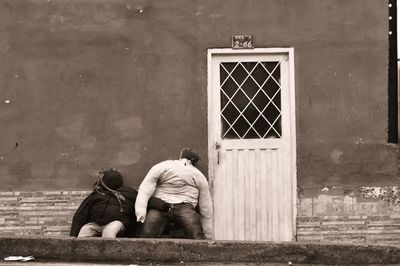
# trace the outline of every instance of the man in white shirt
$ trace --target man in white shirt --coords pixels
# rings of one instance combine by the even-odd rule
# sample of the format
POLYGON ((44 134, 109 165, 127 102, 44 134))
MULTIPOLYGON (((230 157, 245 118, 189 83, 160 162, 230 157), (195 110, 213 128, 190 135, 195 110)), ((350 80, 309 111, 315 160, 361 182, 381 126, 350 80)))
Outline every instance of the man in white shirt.
POLYGON ((165 226, 169 221, 173 221, 182 228, 186 238, 197 239, 212 238, 212 204, 207 179, 195 166, 200 157, 190 148, 186 148, 181 151, 179 160, 169 160, 159 163, 152 167, 140 185, 135 205, 135 209, 137 220, 144 223, 143 230, 143 237, 159 237, 162 233, 165 226), (169 212, 164 212, 153 209, 147 210, 148 199, 152 196, 158 197, 171 205, 169 212), (198 205, 199 213, 195 210, 198 205))

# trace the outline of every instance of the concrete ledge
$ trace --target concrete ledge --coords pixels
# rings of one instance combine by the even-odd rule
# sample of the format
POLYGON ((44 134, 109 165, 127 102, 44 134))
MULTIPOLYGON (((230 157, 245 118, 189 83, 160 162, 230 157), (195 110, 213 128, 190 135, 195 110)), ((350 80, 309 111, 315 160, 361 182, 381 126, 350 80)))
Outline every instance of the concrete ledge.
POLYGON ((10 237, 0 237, 0 254, 2 258, 13 255, 19 255, 24 256, 33 255, 37 261, 70 262, 110 262, 119 263, 160 262, 177 263, 181 261, 188 262, 209 262, 244 263, 289 262, 307 264, 395 264, 400 263, 400 246, 396 245, 352 244, 284 242, 256 242, 234 241, 203 241, 176 239, 133 239, 127 238, 113 239, 91 238, 80 239, 68 237, 10 237))

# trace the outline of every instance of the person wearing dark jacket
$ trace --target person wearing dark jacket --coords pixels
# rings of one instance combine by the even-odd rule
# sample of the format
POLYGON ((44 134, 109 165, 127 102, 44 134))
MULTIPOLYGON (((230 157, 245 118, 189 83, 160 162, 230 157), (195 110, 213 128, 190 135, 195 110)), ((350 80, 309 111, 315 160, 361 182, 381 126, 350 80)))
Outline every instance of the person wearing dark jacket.
MULTIPOLYGON (((135 203, 138 192, 132 188, 124 185, 122 176, 116 169, 108 169, 110 170, 100 171, 100 176, 97 182, 95 183, 93 192, 85 198, 78 208, 73 217, 70 234, 70 236, 85 237, 91 237, 98 236, 115 238, 115 237, 124 235, 129 226, 133 225, 136 221, 135 212, 135 203)), ((152 197, 149 203, 149 208, 156 209, 166 212, 169 210, 170 205, 158 198, 152 197)))

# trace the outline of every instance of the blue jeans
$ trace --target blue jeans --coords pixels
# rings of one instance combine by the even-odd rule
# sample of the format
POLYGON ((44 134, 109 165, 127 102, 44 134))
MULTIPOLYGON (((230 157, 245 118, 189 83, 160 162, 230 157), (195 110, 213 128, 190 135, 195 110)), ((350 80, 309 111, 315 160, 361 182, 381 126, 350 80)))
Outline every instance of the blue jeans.
POLYGON ((171 204, 171 209, 166 213, 158 210, 152 209, 148 210, 144 223, 142 235, 144 237, 152 238, 156 237, 160 237, 163 232, 164 228, 167 223, 171 221, 175 223, 176 225, 182 229, 186 238, 195 239, 205 239, 201 223, 200 216, 192 205, 188 203, 181 203, 179 204, 171 204))

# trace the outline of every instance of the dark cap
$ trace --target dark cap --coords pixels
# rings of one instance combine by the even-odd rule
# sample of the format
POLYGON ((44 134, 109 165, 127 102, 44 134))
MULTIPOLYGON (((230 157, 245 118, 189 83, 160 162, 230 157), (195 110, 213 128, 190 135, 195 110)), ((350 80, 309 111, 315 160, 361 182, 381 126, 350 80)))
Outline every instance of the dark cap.
POLYGON ((102 178, 101 178, 104 184, 109 188, 114 190, 118 188, 123 185, 123 180, 122 176, 117 170, 113 169, 107 169, 109 170, 104 170, 99 173, 103 174, 102 178))
POLYGON ((190 160, 193 165, 197 165, 195 164, 200 160, 202 159, 200 157, 193 149, 189 148, 185 148, 181 150, 180 158, 185 158, 189 160, 190 160))

